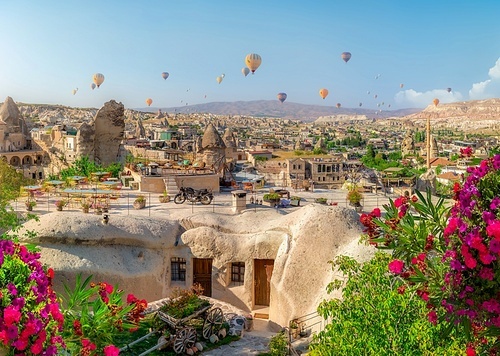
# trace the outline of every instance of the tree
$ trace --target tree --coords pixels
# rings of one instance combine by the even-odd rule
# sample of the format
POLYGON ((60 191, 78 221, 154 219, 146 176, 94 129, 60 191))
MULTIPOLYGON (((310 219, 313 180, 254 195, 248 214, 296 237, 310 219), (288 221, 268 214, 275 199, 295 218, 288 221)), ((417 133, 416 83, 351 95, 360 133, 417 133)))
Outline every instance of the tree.
POLYGON ((328 285, 328 293, 342 288, 342 299, 335 298, 323 301, 318 308, 318 313, 329 322, 323 331, 315 336, 310 346, 311 355, 455 355, 462 354, 466 344, 465 336, 456 338, 443 338, 441 334, 442 328, 432 325, 426 318, 428 310, 425 302, 411 293, 404 293, 404 283, 400 280, 392 278, 387 272, 387 267, 392 258, 388 253, 377 252, 371 261, 361 264, 348 256, 339 256, 331 263, 334 270, 342 272, 347 280, 335 280, 328 285))

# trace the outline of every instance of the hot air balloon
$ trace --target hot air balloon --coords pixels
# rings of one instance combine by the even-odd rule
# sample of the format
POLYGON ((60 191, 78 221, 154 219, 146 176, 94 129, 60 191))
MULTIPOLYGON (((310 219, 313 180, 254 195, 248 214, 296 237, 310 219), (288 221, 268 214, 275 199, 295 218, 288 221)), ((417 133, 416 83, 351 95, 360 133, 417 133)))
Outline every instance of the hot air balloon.
POLYGON ((404 84, 402 82, 400 85, 400 88, 403 88, 404 86, 404 84))
POLYGON ((350 59, 351 57, 351 53, 349 52, 343 52, 341 55, 342 60, 347 63, 350 59))
POLYGON ((367 91, 368 96, 370 93, 370 91, 367 91))
POLYGON ((440 101, 438 101, 440 100, 436 98, 433 100, 433 104, 437 107, 440 101))
POLYGON ((375 100, 378 96, 376 93, 374 96, 375 100))
POLYGON ((391 106, 391 104, 389 104, 388 107, 389 109, 391 106))
POLYGON ((323 98, 321 99, 325 99, 326 98, 328 94, 328 90, 324 88, 320 90, 319 93, 319 95, 323 98))
POLYGON ((450 88, 448 88, 446 89, 449 94, 452 90, 451 88, 450 88))
POLYGON ((277 96, 278 100, 282 103, 286 100, 287 96, 287 94, 282 92, 283 93, 278 93, 277 96))
POLYGON ((224 78, 225 76, 224 72, 222 75, 221 73, 221 77, 224 78))
POLYGON ((359 104, 360 108, 362 106, 362 102, 360 102, 359 104))
POLYGON ((95 83, 91 83, 91 85, 90 86, 92 90, 94 90, 96 86, 96 84, 95 83))
POLYGON ((153 101, 151 98, 147 98, 149 99, 145 99, 147 100, 145 101, 148 106, 152 106, 151 105, 153 101))
POLYGON ((77 87, 76 89, 74 89, 72 90, 72 94, 75 95, 77 93, 78 89, 77 87))
POLYGON ((165 80, 169 77, 169 73, 167 72, 162 72, 162 74, 161 74, 163 79, 165 80))
POLYGON ((251 71, 253 75, 254 73, 260 65, 262 61, 260 55, 256 54, 248 54, 245 59, 245 64, 251 71))
POLYGON ((338 108, 342 107, 341 106, 341 103, 337 103, 336 106, 338 108))
POLYGON ((216 79, 216 81, 220 84, 222 82, 223 78, 220 76, 219 75, 216 79))
POLYGON ((242 67, 242 72, 245 77, 250 73, 250 72, 249 68, 245 67, 243 69, 242 67))
POLYGON ((104 75, 100 73, 95 73, 93 76, 93 82, 97 85, 98 89, 103 82, 104 80, 104 75))

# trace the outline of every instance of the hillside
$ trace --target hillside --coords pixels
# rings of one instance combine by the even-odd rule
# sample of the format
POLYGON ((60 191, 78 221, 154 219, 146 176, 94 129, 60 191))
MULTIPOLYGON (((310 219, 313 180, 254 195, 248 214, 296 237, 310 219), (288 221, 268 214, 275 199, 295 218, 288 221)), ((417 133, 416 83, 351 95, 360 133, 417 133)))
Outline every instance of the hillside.
POLYGON ((241 115, 259 117, 272 117, 299 120, 306 122, 310 122, 314 121, 320 117, 339 115, 356 115, 365 116, 368 118, 377 118, 398 117, 408 115, 420 111, 419 109, 408 109, 389 111, 378 111, 359 108, 337 108, 333 106, 309 105, 290 102, 286 102, 282 103, 276 100, 260 100, 256 101, 216 102, 202 104, 176 107, 161 108, 138 108, 135 110, 142 111, 156 112, 160 109, 164 112, 173 113, 211 113, 217 115, 241 115))

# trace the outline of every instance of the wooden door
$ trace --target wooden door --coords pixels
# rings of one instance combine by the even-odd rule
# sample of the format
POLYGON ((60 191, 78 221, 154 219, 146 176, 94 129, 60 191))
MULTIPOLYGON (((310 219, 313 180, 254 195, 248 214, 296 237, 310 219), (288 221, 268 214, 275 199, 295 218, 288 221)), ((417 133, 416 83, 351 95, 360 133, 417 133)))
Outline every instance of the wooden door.
POLYGON ((212 275, 212 259, 208 258, 193 258, 193 284, 199 283, 203 288, 203 295, 208 296, 206 297, 211 297, 212 287, 212 283, 211 279, 212 275))
POLYGON ((254 287, 255 305, 260 305, 269 306, 270 302, 270 281, 274 264, 274 260, 270 259, 254 259, 254 287))

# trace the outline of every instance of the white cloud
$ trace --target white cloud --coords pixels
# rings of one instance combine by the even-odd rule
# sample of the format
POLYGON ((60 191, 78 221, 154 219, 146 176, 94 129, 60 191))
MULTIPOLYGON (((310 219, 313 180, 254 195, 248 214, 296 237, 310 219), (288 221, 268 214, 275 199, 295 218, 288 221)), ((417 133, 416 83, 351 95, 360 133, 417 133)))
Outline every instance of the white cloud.
POLYGON ((412 89, 410 89, 398 92, 395 96, 395 102, 401 107, 408 107, 419 108, 426 107, 431 104, 434 98, 438 98, 441 103, 448 103, 467 100, 479 100, 500 97, 500 58, 496 61, 495 65, 488 70, 489 79, 477 83, 473 83, 471 88, 468 93, 468 98, 464 98, 460 92, 451 91, 449 94, 447 90, 441 89, 436 89, 424 92, 418 92, 412 89))
POLYGON ((472 87, 469 91, 469 100, 476 100, 500 97, 500 57, 493 67, 489 69, 488 74, 490 78, 484 81, 477 83, 472 84, 472 87))
POLYGON ((444 89, 435 89, 430 91, 424 92, 418 92, 412 89, 402 91, 398 92, 395 96, 395 102, 401 107, 410 107, 415 108, 426 107, 432 104, 432 101, 436 98, 440 99, 440 103, 449 103, 463 100, 462 93, 453 91, 449 92, 444 89))

